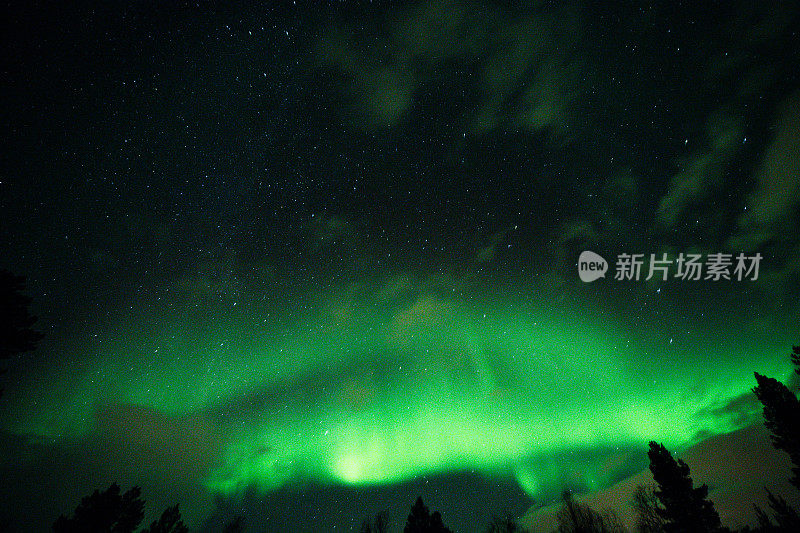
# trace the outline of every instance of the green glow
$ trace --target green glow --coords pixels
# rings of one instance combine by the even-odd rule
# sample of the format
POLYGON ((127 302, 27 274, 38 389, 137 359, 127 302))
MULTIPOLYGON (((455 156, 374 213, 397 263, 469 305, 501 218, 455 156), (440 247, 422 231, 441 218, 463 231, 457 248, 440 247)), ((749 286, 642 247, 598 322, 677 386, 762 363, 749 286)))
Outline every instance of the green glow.
POLYGON ((39 435, 81 435, 93 431, 93 406, 108 399, 148 407, 172 416, 203 417, 224 440, 224 452, 203 482, 212 490, 230 493, 253 484, 269 491, 290 482, 306 480, 352 485, 390 483, 432 473, 472 468, 490 475, 513 475, 525 491, 537 497, 567 482, 594 489, 613 482, 631 464, 625 450, 640 449, 652 438, 679 449, 707 436, 732 431, 757 416, 757 411, 724 409, 733 400, 751 390, 753 369, 774 375, 788 374, 788 364, 779 357, 789 342, 764 334, 753 350, 751 341, 695 333, 690 341, 674 342, 653 330, 634 334, 612 319, 594 317, 585 309, 545 311, 535 304, 513 299, 476 299, 468 305, 428 295, 377 303, 373 292, 356 298, 334 293, 320 297, 302 313, 287 313, 279 323, 246 314, 220 317, 210 323, 166 316, 151 320, 149 327, 128 318, 131 330, 115 329, 116 340, 98 348, 88 369, 74 381, 44 381, 32 396, 42 400, 40 410, 26 404, 14 430, 39 435), (71 388, 78 391, 70 402, 54 402, 71 388))

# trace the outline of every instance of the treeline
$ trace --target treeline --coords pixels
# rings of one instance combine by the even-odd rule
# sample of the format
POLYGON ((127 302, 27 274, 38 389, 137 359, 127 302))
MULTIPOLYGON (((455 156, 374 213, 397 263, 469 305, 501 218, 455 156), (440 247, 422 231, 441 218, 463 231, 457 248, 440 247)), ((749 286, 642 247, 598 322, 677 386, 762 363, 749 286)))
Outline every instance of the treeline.
MULTIPOLYGON (((712 501, 708 499, 708 485, 695 486, 688 466, 684 461, 677 459, 661 444, 650 441, 648 455, 654 484, 639 487, 635 493, 632 504, 636 514, 635 532, 640 533, 729 533, 733 531, 723 525, 712 501)), ((137 486, 122 494, 118 485, 114 484, 102 493, 97 491, 83 500, 71 517, 60 516, 52 528, 58 533, 97 532, 132 533, 137 529, 144 516, 140 492, 137 486)), ((763 406, 764 423, 770 432, 773 446, 789 455, 793 465, 790 483, 800 491, 800 403, 797 397, 787 386, 775 379, 755 373, 757 386, 752 390, 763 406)), ((556 533, 627 533, 619 517, 611 511, 599 512, 575 500, 570 493, 564 493, 561 507, 556 515, 556 533)), ((770 509, 755 508, 758 526, 742 528, 741 533, 758 533, 800 532, 800 514, 781 497, 766 489, 770 509)), ((405 521, 404 533, 453 533, 444 523, 439 511, 431 512, 419 496, 405 521)), ((183 533, 187 531, 177 505, 165 510, 159 519, 141 533, 183 533)), ((487 533, 523 533, 527 532, 512 518, 495 518, 485 529, 487 533)), ((390 527, 388 514, 384 512, 362 522, 361 533, 387 533, 390 527)), ((244 531, 243 519, 238 518, 225 527, 225 533, 244 531)), ((794 348, 790 357, 800 375, 800 346, 794 348)))
MULTIPOLYGON (((732 531, 723 525, 713 504, 708 498, 708 486, 695 487, 688 466, 680 459, 676 460, 663 445, 651 441, 648 453, 654 484, 637 488, 632 503, 637 515, 635 529, 636 533, 723 533, 732 531)), ((53 526, 53 531, 61 533, 132 533, 138 529, 144 517, 144 503, 137 486, 123 493, 117 483, 102 492, 97 491, 83 499, 70 517, 60 516, 53 526)), ((763 407, 764 420, 775 448, 788 454, 793 466, 790 483, 800 491, 800 402, 796 394, 778 380, 755 373, 756 385, 753 391, 763 407)), ((43 335, 31 328, 37 319, 29 313, 30 298, 24 295, 24 278, 0 269, 0 360, 34 349, 43 335)), ((574 500, 569 493, 564 493, 562 505, 556 516, 558 533, 619 533, 625 531, 620 519, 612 512, 599 512, 574 500)), ((741 533, 772 533, 783 532, 800 533, 800 514, 779 495, 775 495, 766 489, 769 509, 755 508, 758 526, 744 528, 741 533)), ((419 497, 412 507, 405 523, 404 533, 450 533, 438 511, 431 513, 419 497)), ((166 509, 158 519, 140 533, 183 533, 188 532, 177 505, 166 509)), ((486 528, 487 533, 522 533, 526 531, 512 518, 496 518, 486 528)), ((361 533, 386 533, 389 529, 388 514, 382 513, 362 523, 361 533)), ((244 530, 243 519, 239 517, 224 527, 224 533, 236 533, 244 530)), ((796 373, 800 375, 800 345, 790 355, 796 373)))

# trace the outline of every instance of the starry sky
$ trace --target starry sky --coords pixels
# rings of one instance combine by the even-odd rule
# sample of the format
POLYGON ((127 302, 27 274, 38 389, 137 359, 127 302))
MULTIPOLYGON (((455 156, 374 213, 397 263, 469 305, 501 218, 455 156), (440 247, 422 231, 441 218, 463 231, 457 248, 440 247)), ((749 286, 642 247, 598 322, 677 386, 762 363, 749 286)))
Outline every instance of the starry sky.
POLYGON ((610 6, 587 2, 306 2, 216 5, 208 2, 12 3, 4 6, 0 181, 0 267, 25 275, 43 342, 6 364, 0 422, 3 515, 16 527, 39 531, 95 487, 140 484, 150 512, 178 502, 190 526, 212 530, 235 513, 268 530, 347 531, 386 507, 399 526, 418 493, 457 531, 478 531, 493 514, 520 514, 553 501, 565 488, 594 495, 643 470, 647 441, 657 440, 678 451, 705 449, 760 423, 752 371, 788 378, 788 347, 800 337, 800 100, 798 7, 764 2, 649 2, 610 6), (623 254, 761 254, 757 280, 659 279, 614 280, 614 259, 623 254), (610 260, 608 276, 587 284, 578 279, 578 255, 589 249, 610 260))

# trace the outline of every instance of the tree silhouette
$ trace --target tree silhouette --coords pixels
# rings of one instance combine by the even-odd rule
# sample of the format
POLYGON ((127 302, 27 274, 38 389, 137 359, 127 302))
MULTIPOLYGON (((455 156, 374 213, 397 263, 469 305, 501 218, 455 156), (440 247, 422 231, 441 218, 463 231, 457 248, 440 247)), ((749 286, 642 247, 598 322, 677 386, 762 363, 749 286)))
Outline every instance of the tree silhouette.
POLYGON ((188 529, 183 523, 179 509, 179 505, 177 503, 175 506, 167 508, 162 514, 159 520, 152 523, 149 528, 144 529, 141 533, 188 533, 188 529))
POLYGON ((722 531, 719 515, 711 501, 707 499, 708 487, 704 484, 696 488, 693 485, 689 467, 681 460, 676 461, 664 446, 655 442, 650 442, 648 456, 650 460, 650 470, 659 488, 654 492, 664 508, 657 509, 658 514, 664 519, 664 531, 668 533, 702 533, 722 531))
POLYGON ((24 294, 25 284, 25 278, 4 270, 0 270, 0 359, 7 359, 15 355, 29 351, 34 349, 44 335, 31 328, 38 318, 29 313, 30 298, 24 294))
POLYGON ((404 533, 452 533, 450 529, 444 526, 440 513, 437 511, 430 515, 428 508, 424 504, 421 497, 418 497, 415 503, 412 507, 404 529, 404 533))
POLYGON ((615 533, 625 531, 618 517, 613 512, 600 513, 587 506, 575 501, 571 493, 567 490, 563 495, 563 505, 556 516, 558 524, 557 533, 615 533))
POLYGON ((433 533, 452 533, 452 531, 444 525, 441 515, 439 511, 434 511, 431 516, 429 531, 433 533))
POLYGON ((765 486, 768 497, 768 503, 773 512, 776 521, 776 525, 772 523, 770 516, 757 505, 754 505, 755 512, 760 526, 759 531, 764 532, 785 532, 794 533, 800 530, 800 518, 797 511, 789 505, 783 497, 773 495, 765 486))
POLYGON ((369 519, 362 521, 361 533, 388 533, 389 527, 389 515, 388 511, 384 511, 378 514, 370 521, 369 519))
MULTIPOLYGON (((793 464, 793 476, 789 481, 800 490, 800 402, 797 397, 787 386, 775 379, 755 373, 755 377, 758 384, 753 390, 763 406, 763 414, 766 426, 770 431, 774 446, 788 454, 793 464)), ((795 371, 800 375, 800 346, 795 346, 791 355, 792 360, 797 367, 795 371)))
MULTIPOLYGON (((755 372, 757 385, 753 390, 762 405, 765 426, 769 429, 774 447, 788 453, 793 465, 790 483, 800 490, 800 402, 797 397, 787 386, 775 379, 761 375, 755 372)), ((755 509, 762 531, 800 531, 800 513, 789 505, 782 497, 774 495, 766 488, 769 504, 778 526, 773 525, 769 516, 756 505, 755 509)), ((795 372, 800 374, 800 346, 794 346, 791 359, 796 367, 795 372)))
POLYGON ((140 487, 134 487, 122 494, 119 485, 113 483, 108 489, 102 492, 95 490, 93 494, 82 499, 71 518, 61 515, 52 526, 55 533, 84 533, 88 532, 105 533, 131 533, 136 529, 144 516, 143 508, 145 503, 140 497, 140 487))
POLYGON ((648 485, 639 485, 633 495, 633 507, 637 514, 636 523, 636 529, 637 533, 659 533, 663 531, 665 522, 660 512, 663 508, 656 494, 656 486, 652 484, 648 485))
POLYGON ((415 503, 412 507, 404 529, 404 533, 415 533, 427 531, 430 521, 430 514, 428 509, 423 502, 421 496, 418 497, 415 503))
MULTIPOLYGON (((123 494, 118 484, 114 483, 103 492, 96 490, 89 496, 83 498, 71 517, 60 516, 52 526, 54 533, 134 533, 144 517, 144 502, 141 498, 141 489, 135 486, 123 494)), ((166 509, 158 520, 152 522, 148 528, 143 529, 140 533, 187 533, 188 529, 182 521, 178 504, 166 509)))

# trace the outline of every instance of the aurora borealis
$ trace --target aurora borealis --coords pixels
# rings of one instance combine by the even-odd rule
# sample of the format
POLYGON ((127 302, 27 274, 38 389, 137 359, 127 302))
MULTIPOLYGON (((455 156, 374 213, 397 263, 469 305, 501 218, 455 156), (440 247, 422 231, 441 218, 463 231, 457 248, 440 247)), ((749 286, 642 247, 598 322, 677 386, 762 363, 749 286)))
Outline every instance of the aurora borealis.
MULTIPOLYGON (((72 385, 77 392, 72 399, 61 390, 44 411, 57 410, 59 423, 29 417, 19 431, 51 436, 91 432, 96 404, 111 401, 144 407, 175 417, 199 417, 208 422, 224 443, 221 466, 212 469, 205 481, 210 488, 227 492, 252 483, 269 490, 297 478, 348 484, 388 483, 427 473, 466 468, 511 473, 535 498, 569 473, 537 464, 544 457, 576 451, 634 449, 651 435, 682 448, 699 438, 736 429, 758 411, 726 411, 727 405, 748 391, 750 366, 785 374, 788 368, 767 355, 750 355, 731 341, 711 341, 700 331, 696 345, 661 338, 664 361, 651 362, 654 339, 614 330, 614 320, 576 316, 573 308, 549 315, 527 301, 477 302, 471 308, 429 295, 408 298, 408 278, 391 280, 381 289, 342 300, 321 294, 319 303, 280 331, 254 325, 246 314, 188 328, 185 319, 160 319, 151 334, 125 331, 114 345, 96 350, 88 371, 72 385), (732 368, 721 368, 705 354, 714 349, 740 362, 732 368), (583 354, 575 347, 593 345, 592 354, 583 354)), ((589 469, 570 482, 595 487, 619 472, 589 469)), ((787 340, 763 339, 760 349, 767 354, 778 352, 787 340)))
POLYGON ((287 527, 275 515, 306 516, 301 532, 355 529, 392 494, 404 510, 422 490, 460 531, 481 531, 489 517, 552 502, 565 489, 594 494, 644 469, 650 439, 680 452, 760 423, 760 407, 751 394, 754 371, 784 379, 791 375, 787 349, 798 342, 800 279, 800 94, 798 48, 792 38, 797 8, 750 3, 680 6, 670 2, 601 8, 582 3, 433 1, 242 6, 123 4, 73 7, 12 6, 6 56, 0 196, 0 267, 25 275, 44 339, 38 349, 8 361, 0 414, 4 509, 14 529, 45 527, 96 486, 141 484, 147 499, 181 507, 191 527, 211 531, 225 514, 243 514, 268 531, 287 527), (615 280, 613 274, 587 284, 578 279, 576 259, 586 249, 612 260, 620 254, 761 253, 758 280, 615 280))

